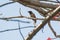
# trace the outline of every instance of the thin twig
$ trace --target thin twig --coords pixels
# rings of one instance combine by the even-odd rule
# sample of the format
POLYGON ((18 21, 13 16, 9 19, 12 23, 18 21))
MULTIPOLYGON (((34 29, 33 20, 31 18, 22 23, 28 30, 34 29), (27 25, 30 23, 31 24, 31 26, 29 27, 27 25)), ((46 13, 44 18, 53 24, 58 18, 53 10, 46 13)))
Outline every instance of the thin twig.
MULTIPOLYGON (((18 18, 25 18, 30 19, 41 20, 45 20, 45 18, 36 18, 24 16, 13 16, 15 17, 10 17, 0 18, 2 20, 8 20, 9 22, 9 19, 18 18)), ((51 20, 54 21, 60 21, 60 19, 59 18, 55 19, 52 18, 51 20)))
POLYGON ((11 21, 18 22, 27 23, 31 23, 27 21, 18 20, 14 19, 15 20, 11 19, 10 20, 8 19, 7 21, 11 21))
POLYGON ((60 35, 57 35, 53 28, 52 27, 50 21, 48 23, 49 27, 53 33, 56 38, 60 38, 60 35))
POLYGON ((11 4, 16 2, 10 2, 0 5, 0 7, 1 7, 11 4))
MULTIPOLYGON (((25 39, 21 31, 21 28, 20 30, 19 28, 19 33, 20 33, 23 39, 24 40, 25 40, 25 39)), ((18 22, 18 27, 20 28, 20 22, 18 22)))
POLYGON ((22 16, 21 12, 21 8, 20 7, 19 12, 20 16, 22 16))
POLYGON ((56 38, 56 33, 52 27, 50 22, 49 20, 48 25, 49 27, 53 33, 56 38))
POLYGON ((25 21, 14 19, 2 18, 0 18, 0 20, 12 21, 19 22, 25 23, 29 23, 31 22, 25 21))
POLYGON ((8 31, 12 31, 21 29, 30 28, 34 28, 34 26, 28 26, 26 27, 17 28, 13 29, 9 29, 0 31, 0 33, 7 32, 8 31))

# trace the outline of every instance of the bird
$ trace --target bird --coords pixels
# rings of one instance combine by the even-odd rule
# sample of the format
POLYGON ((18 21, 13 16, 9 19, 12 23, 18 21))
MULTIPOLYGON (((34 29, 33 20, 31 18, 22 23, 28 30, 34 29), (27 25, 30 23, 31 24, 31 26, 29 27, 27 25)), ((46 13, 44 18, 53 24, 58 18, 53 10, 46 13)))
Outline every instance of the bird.
MULTIPOLYGON (((35 14, 31 11, 28 11, 28 12, 30 15, 30 17, 36 18, 35 14)), ((34 27, 36 27, 36 19, 32 19, 34 22, 34 27)))

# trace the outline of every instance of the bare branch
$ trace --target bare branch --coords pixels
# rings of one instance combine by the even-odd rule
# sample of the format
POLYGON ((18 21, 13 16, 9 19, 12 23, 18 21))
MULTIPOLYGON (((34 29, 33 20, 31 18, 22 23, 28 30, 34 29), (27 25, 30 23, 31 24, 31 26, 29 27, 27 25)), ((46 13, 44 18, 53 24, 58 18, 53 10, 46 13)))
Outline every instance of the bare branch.
POLYGON ((16 2, 10 2, 0 5, 0 7, 1 7, 11 4, 16 2))
POLYGON ((51 21, 49 20, 53 18, 51 17, 54 17, 57 13, 59 9, 60 11, 60 6, 56 8, 52 13, 52 15, 46 17, 48 18, 45 20, 35 28, 34 29, 28 36, 25 40, 31 40, 41 28, 44 27, 45 24, 49 21, 51 21))
POLYGON ((60 35, 57 35, 53 28, 52 27, 50 21, 48 23, 49 27, 53 33, 56 38, 60 38, 60 35))
POLYGON ((21 29, 30 28, 34 28, 34 26, 28 26, 26 27, 17 28, 13 29, 9 29, 0 31, 0 33, 6 32, 9 31, 13 31, 21 29))
MULTIPOLYGON (((41 20, 45 20, 45 18, 35 18, 31 17, 21 16, 13 16, 15 17, 10 17, 0 18, 0 20, 4 20, 11 21, 16 21, 23 22, 25 21, 16 20, 12 20, 10 19, 17 18, 25 18, 30 19, 41 20)), ((53 21, 60 21, 60 19, 58 18, 56 19, 50 19, 53 21)), ((29 23, 28 21, 27 23, 29 23)))
POLYGON ((48 12, 47 12, 40 7, 35 6, 31 5, 26 5, 29 7, 34 9, 39 12, 39 14, 45 17, 48 12))
POLYGON ((45 17, 46 17, 46 16, 48 12, 47 12, 41 8, 50 8, 55 9, 58 5, 57 6, 58 3, 47 2, 43 2, 36 0, 12 0, 13 2, 17 2, 24 5, 25 6, 32 8, 38 11, 39 13, 40 14, 45 17), (48 5, 49 5, 49 6, 48 7, 48 5))
POLYGON ((49 27, 53 33, 56 38, 56 33, 52 27, 50 23, 50 20, 48 23, 49 27))
POLYGON ((24 5, 25 6, 31 5, 39 7, 50 8, 56 8, 58 6, 57 3, 54 4, 50 2, 46 3, 47 2, 43 2, 39 1, 41 2, 38 1, 28 0, 12 0, 12 1, 20 3, 24 5), (49 5, 49 6, 48 7, 48 5, 49 5))

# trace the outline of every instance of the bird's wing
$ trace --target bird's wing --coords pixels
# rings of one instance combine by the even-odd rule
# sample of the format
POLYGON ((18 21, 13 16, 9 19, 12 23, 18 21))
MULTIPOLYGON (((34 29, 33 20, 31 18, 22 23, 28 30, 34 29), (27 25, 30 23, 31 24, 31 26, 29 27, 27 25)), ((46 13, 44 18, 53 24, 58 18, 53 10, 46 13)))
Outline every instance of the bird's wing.
MULTIPOLYGON (((31 11, 28 11, 28 13, 29 13, 31 17, 36 18, 35 14, 31 11)), ((36 24, 36 20, 35 19, 31 19, 35 22, 36 24)))

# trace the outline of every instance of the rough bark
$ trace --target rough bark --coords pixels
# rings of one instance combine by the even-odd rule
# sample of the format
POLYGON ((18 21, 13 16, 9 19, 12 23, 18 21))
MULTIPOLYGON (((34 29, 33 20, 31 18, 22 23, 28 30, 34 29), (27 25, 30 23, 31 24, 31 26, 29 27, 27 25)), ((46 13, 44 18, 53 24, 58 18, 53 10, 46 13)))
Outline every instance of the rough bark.
POLYGON ((42 8, 52 8, 52 9, 55 9, 53 12, 51 12, 51 15, 46 17, 46 19, 40 24, 36 28, 34 28, 34 30, 31 33, 29 33, 28 37, 25 40, 31 40, 37 34, 37 32, 39 32, 41 28, 43 28, 47 22, 48 23, 48 21, 50 21, 57 13, 60 10, 60 6, 58 7, 58 5, 52 3, 46 3, 46 2, 39 2, 39 0, 11 0, 15 2, 17 2, 24 5, 23 5, 32 8, 40 12, 42 12, 40 11, 41 9, 40 9, 41 6, 42 8), (56 9, 55 8, 56 8, 56 9), (40 10, 39 9, 40 9, 40 10))
POLYGON ((37 0, 13 0, 11 1, 17 2, 24 5, 25 6, 31 7, 27 5, 31 5, 39 7, 50 8, 56 8, 58 5, 51 3, 41 2, 37 0))
POLYGON ((13 2, 17 2, 23 5, 34 9, 38 11, 39 13, 40 14, 45 17, 46 17, 46 16, 48 12, 45 11, 41 8, 50 8, 54 9, 58 6, 57 3, 54 4, 50 2, 51 3, 43 2, 42 2, 38 0, 12 0, 13 2))
POLYGON ((41 28, 44 27, 45 24, 49 21, 50 21, 50 18, 51 20, 53 16, 54 17, 57 13, 59 9, 60 11, 60 5, 59 7, 55 9, 52 13, 52 15, 48 16, 47 16, 46 20, 45 20, 33 30, 33 33, 32 31, 26 39, 27 40, 31 40, 41 28))

